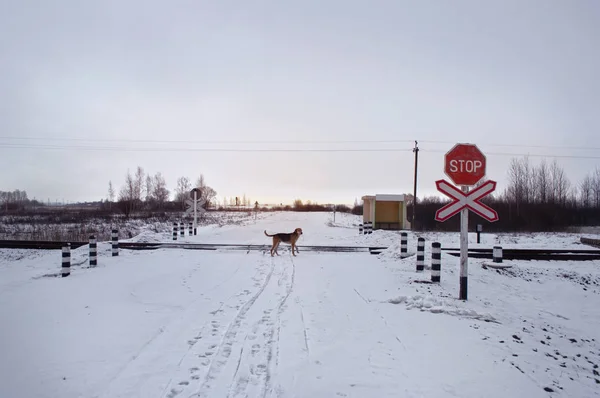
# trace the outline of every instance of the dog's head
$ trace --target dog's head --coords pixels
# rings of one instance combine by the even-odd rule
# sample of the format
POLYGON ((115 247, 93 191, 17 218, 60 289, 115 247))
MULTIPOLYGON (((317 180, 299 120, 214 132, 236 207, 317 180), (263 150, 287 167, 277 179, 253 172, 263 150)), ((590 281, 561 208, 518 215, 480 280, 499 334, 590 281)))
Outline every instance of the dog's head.
POLYGON ((302 236, 303 232, 301 228, 296 228, 295 231, 296 234, 300 236, 301 234, 302 236))

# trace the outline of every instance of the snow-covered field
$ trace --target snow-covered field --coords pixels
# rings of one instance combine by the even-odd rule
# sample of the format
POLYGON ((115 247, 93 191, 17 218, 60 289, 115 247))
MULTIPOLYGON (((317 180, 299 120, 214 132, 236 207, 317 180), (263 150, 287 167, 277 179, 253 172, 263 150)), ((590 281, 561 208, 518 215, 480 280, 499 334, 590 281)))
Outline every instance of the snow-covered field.
MULTIPOLYGON (((99 243, 99 267, 87 268, 87 246, 72 251, 72 275, 67 278, 49 277, 60 271, 61 251, 29 251, 0 249, 0 397, 144 397, 504 397, 600 397, 600 261, 572 262, 504 261, 513 267, 506 270, 482 269, 485 260, 469 259, 469 301, 458 301, 458 258, 442 253, 442 284, 418 283, 430 279, 429 271, 415 272, 415 256, 399 258, 399 233, 378 231, 368 236, 357 235, 358 217, 338 213, 334 224, 330 213, 268 213, 230 225, 207 225, 183 242, 269 244, 262 231, 281 232, 303 227, 299 256, 293 258, 283 245, 275 258, 258 251, 205 251, 174 249, 150 251, 121 250, 118 257, 111 256, 108 242, 99 243), (302 252, 302 245, 373 245, 390 246, 383 254, 302 252)), ((583 248, 577 234, 483 234, 481 247, 564 248, 583 248)), ((426 233, 426 263, 430 264, 430 242, 440 241, 444 247, 458 246, 458 233, 426 233)), ((171 241, 171 229, 158 230, 149 227, 129 241, 171 241)), ((409 252, 415 253, 417 236, 409 231, 409 252)))

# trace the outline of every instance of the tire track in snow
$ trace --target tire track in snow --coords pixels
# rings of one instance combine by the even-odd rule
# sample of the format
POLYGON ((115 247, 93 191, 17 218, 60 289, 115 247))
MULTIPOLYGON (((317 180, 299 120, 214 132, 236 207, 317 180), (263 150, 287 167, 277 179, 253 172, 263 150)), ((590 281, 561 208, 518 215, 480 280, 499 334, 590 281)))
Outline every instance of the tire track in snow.
POLYGON ((273 347, 272 343, 269 347, 267 370, 267 373, 265 383, 265 391, 262 397, 266 397, 267 393, 272 393, 273 391, 271 384, 272 375, 277 371, 279 364, 279 346, 281 327, 281 316, 285 310, 286 303, 294 288, 296 267, 292 256, 291 259, 291 265, 292 271, 289 285, 286 288, 286 293, 277 308, 277 328, 272 331, 271 338, 271 342, 275 333, 277 339, 276 350, 275 365, 271 367, 273 354, 273 347))
POLYGON ((279 276, 276 285, 273 281, 268 289, 273 291, 264 296, 266 301, 267 297, 280 296, 275 305, 262 308, 262 313, 256 315, 259 319, 249 328, 240 351, 240 357, 231 381, 227 397, 265 397, 273 392, 272 381, 279 364, 279 339, 281 327, 281 316, 285 311, 287 302, 294 288, 295 280, 295 264, 292 260, 286 264, 282 264, 278 270, 279 276))
MULTIPOLYGON (((211 361, 203 381, 197 392, 189 397, 202 397, 206 395, 211 386, 210 381, 215 380, 227 363, 230 357, 233 344, 235 343, 235 339, 239 330, 243 319, 264 291, 269 284, 275 268, 273 260, 271 260, 271 267, 266 277, 258 291, 241 307, 236 315, 229 324, 218 346, 212 348, 217 348, 217 356, 224 359, 218 359, 214 357, 211 361)), ((240 352, 240 357, 243 353, 243 346, 240 352)))

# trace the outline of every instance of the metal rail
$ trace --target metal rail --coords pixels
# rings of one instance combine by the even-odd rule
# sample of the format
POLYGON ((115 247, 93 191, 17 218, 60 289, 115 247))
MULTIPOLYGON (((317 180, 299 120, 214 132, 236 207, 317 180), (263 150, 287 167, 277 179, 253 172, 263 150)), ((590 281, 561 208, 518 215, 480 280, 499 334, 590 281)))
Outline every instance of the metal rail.
MULTIPOLYGON (((575 261, 600 260, 600 250, 596 249, 522 249, 508 248, 503 250, 503 260, 550 260, 575 261)), ((220 251, 238 250, 248 251, 266 251, 270 250, 271 245, 265 244, 239 244, 205 243, 163 242, 158 243, 134 242, 119 242, 119 248, 129 250, 139 250, 176 249, 220 251)), ((0 240, 0 248, 35 249, 56 250, 61 249, 65 243, 70 243, 72 249, 87 245, 90 242, 62 241, 38 241, 16 240, 0 240)), ((351 253, 364 252, 376 255, 388 248, 384 246, 338 246, 300 245, 299 251, 322 252, 342 252, 351 253)), ((472 258, 492 258, 493 248, 469 248, 468 256, 472 258)), ((453 256, 459 256, 460 248, 447 247, 441 249, 453 256)))

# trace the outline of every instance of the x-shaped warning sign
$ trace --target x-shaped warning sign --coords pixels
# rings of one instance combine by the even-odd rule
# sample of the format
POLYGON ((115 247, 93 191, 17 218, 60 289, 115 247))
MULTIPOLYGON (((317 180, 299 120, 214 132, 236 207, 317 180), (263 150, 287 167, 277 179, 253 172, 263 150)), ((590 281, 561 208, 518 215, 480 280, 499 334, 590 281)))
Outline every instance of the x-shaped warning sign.
POLYGON ((435 217, 436 221, 444 222, 465 208, 468 208, 488 221, 493 222, 498 220, 498 216, 497 212, 488 206, 480 202, 480 200, 495 190, 497 182, 489 180, 469 193, 465 193, 460 190, 445 180, 438 180, 436 183, 437 189, 452 199, 452 202, 437 210, 435 217))

